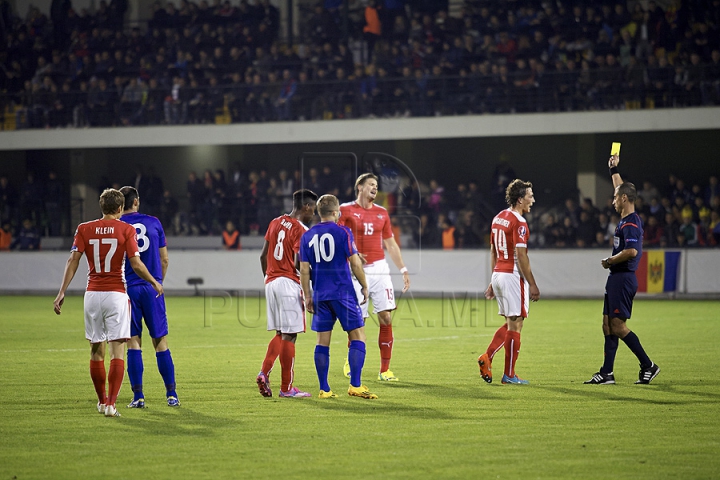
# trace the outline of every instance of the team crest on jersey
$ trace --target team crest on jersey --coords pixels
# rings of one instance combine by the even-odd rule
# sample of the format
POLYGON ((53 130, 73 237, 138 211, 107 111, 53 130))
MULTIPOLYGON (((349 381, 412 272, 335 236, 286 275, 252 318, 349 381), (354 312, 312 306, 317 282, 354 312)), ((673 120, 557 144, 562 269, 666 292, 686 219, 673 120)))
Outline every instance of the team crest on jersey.
POLYGON ((613 241, 614 248, 618 248, 620 243, 620 238, 618 236, 614 236, 613 241))
POLYGON ((377 215, 378 219, 382 220, 383 219, 383 215, 379 214, 377 215))
POLYGON ((524 238, 526 236, 527 232, 526 226, 522 225, 518 227, 518 234, 519 234, 521 238, 524 238))

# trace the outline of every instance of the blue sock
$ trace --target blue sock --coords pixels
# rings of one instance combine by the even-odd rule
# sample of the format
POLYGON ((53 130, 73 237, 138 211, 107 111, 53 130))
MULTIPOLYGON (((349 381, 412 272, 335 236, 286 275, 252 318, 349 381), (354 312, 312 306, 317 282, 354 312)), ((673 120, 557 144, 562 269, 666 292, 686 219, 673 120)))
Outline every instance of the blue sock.
POLYGON ((640 342, 638 337, 631 331, 622 339, 630 349, 636 356, 640 364, 641 368, 648 368, 653 365, 651 361, 644 350, 640 342))
POLYGON ((605 335, 604 352, 604 363, 600 369, 600 373, 607 374, 613 373, 614 369, 614 363, 619 343, 619 338, 614 335, 605 335))
POLYGON ((127 367, 128 375, 134 395, 134 401, 140 399, 144 398, 143 391, 143 374, 144 368, 142 356, 142 350, 138 349, 128 349, 127 354, 127 367))
POLYGON ((320 390, 327 392, 331 390, 328 383, 329 359, 329 346, 316 345, 314 357, 317 374, 318 377, 320 390))
POLYGON ((176 389, 174 365, 170 350, 168 350, 161 352, 156 352, 156 354, 158 369, 162 377, 166 387, 167 397, 172 396, 177 398, 176 389))
POLYGON ((349 347, 348 358, 350 369, 351 378, 350 382, 353 387, 361 387, 361 380, 362 368, 363 368, 366 355, 366 347, 364 341, 352 340, 349 347))

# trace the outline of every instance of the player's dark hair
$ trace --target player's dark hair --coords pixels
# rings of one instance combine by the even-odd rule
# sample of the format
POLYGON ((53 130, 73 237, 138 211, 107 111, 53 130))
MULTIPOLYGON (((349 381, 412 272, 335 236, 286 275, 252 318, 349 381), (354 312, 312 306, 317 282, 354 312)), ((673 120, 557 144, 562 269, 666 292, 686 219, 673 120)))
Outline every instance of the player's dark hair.
POLYGON ((508 205, 511 207, 515 206, 521 198, 525 197, 528 188, 532 188, 532 183, 523 181, 519 179, 515 179, 510 183, 506 189, 506 194, 505 199, 508 205))
POLYGON ((103 214, 113 214, 117 213, 118 209, 124 205, 124 196, 120 191, 115 189, 110 188, 104 190, 100 196, 99 203, 101 210, 103 214))
POLYGON ((618 188, 618 196, 627 195, 629 203, 635 203, 637 196, 637 192, 636 188, 634 184, 630 182, 623 182, 618 188))
POLYGON ((312 191, 308 189, 304 189, 293 192, 293 207, 298 210, 302 208, 302 207, 311 203, 316 203, 318 199, 318 195, 312 191))
POLYGON ((355 193, 357 196, 358 192, 358 188, 363 185, 364 185, 364 183, 370 179, 372 179, 376 180, 376 183, 379 179, 375 174, 371 173, 365 173, 360 175, 357 179, 355 183, 355 193))
POLYGON ((137 189, 131 186, 123 186, 119 191, 123 194, 125 199, 124 206, 124 210, 128 210, 132 209, 133 205, 135 199, 139 199, 139 195, 137 189))
POLYGON ((317 204, 318 212, 321 217, 325 217, 329 216, 333 212, 339 210, 339 200, 333 195, 327 194, 322 196, 318 199, 317 204))

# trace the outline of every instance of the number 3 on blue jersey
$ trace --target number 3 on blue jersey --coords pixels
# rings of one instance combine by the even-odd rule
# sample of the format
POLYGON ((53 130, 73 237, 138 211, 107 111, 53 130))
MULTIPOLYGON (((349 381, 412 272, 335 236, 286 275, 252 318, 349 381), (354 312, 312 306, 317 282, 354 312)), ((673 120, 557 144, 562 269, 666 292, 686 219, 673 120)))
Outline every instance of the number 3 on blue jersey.
POLYGON ((138 248, 140 253, 145 252, 150 246, 150 239, 146 234, 147 230, 144 224, 140 223, 136 223, 132 225, 136 230, 137 234, 137 238, 138 248))

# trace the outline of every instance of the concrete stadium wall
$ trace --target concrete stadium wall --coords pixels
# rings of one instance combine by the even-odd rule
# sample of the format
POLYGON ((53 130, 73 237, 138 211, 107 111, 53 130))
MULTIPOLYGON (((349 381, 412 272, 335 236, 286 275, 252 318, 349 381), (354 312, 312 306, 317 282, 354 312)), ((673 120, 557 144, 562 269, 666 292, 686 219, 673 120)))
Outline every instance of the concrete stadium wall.
MULTIPOLYGON (((186 283, 188 278, 201 277, 205 281, 200 290, 241 290, 258 291, 264 289, 258 251, 227 252, 223 251, 171 251, 169 271, 165 286, 169 293, 191 293, 194 288, 186 283)), ((405 249, 402 254, 411 274, 412 290, 414 295, 436 295, 453 292, 457 293, 468 292, 481 294, 488 285, 490 277, 489 251, 422 251, 405 249)), ((542 295, 548 297, 602 297, 607 273, 600 265, 600 260, 608 255, 607 249, 597 250, 574 250, 530 251, 530 260, 542 295)), ((0 293, 55 293, 59 287, 68 253, 62 252, 10 252, 0 254, 0 293)), ((720 256, 717 251, 686 250, 682 253, 678 293, 682 294, 705 295, 720 295, 720 256)), ((70 288, 71 292, 82 292, 86 284, 86 264, 83 260, 70 288)), ((391 268, 396 289, 402 286, 401 277, 395 268, 391 268)))
POLYGON ((162 147, 228 145, 251 145, 326 142, 337 142, 461 138, 614 133, 707 130, 720 128, 720 107, 701 108, 563 113, 453 116, 434 118, 382 119, 366 119, 335 121, 280 122, 223 125, 177 126, 43 130, 23 130, 0 133, 0 150, 27 150, 144 147, 162 147))

